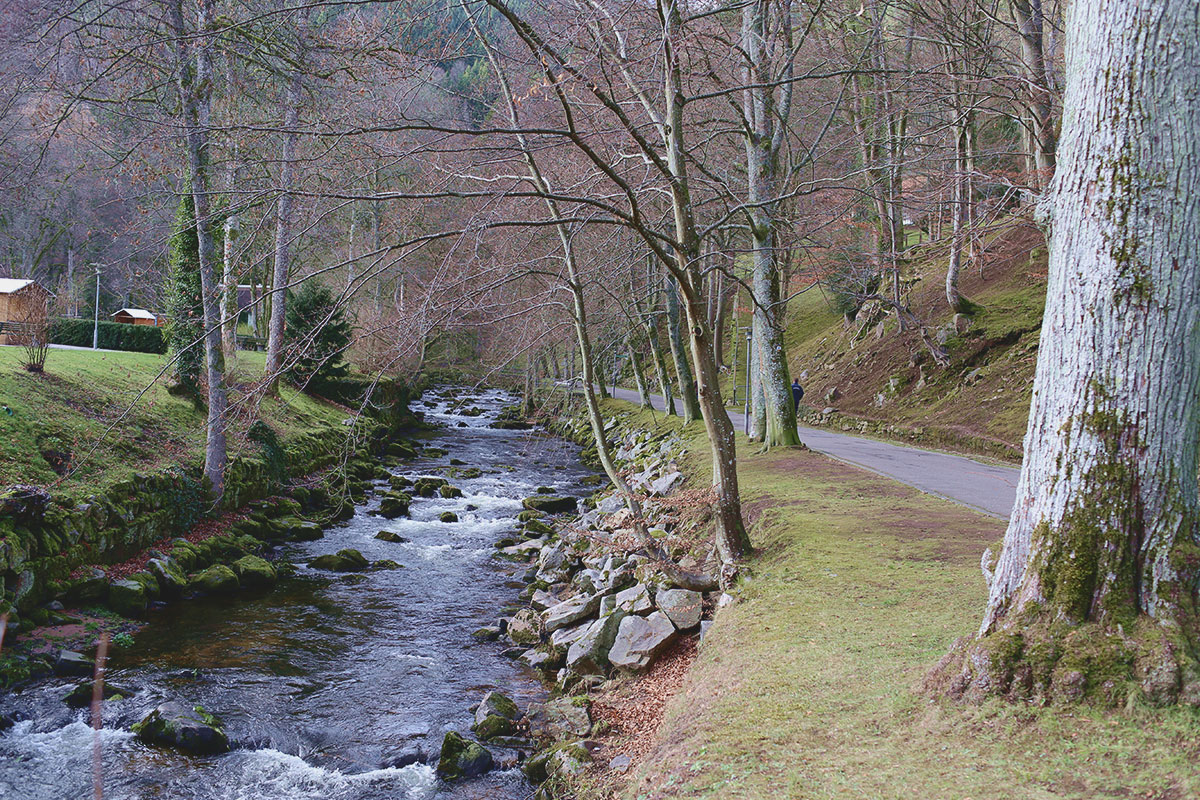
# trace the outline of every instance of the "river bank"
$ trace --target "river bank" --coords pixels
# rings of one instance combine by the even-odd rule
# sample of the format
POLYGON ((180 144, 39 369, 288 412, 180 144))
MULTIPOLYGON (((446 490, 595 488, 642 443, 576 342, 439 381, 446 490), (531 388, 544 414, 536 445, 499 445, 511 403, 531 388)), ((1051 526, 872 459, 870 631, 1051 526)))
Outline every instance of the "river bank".
MULTIPOLYGON (((990 702, 978 707, 946 701, 925 686, 926 675, 957 638, 974 632, 987 592, 978 564, 983 550, 1000 542, 1004 523, 811 452, 790 448, 758 454, 759 446, 738 436, 739 474, 747 519, 757 551, 730 604, 718 610, 684 675, 613 680, 592 693, 591 704, 629 710, 662 707, 662 714, 615 731, 605 748, 630 747, 637 755, 625 773, 596 761, 563 794, 574 798, 761 798, 924 797, 991 798, 1200 797, 1194 762, 1200 754, 1200 720, 1193 709, 1153 709, 1135 703, 1124 709, 990 702)), ((678 463, 693 485, 705 485, 711 475, 702 431, 682 428, 678 420, 612 400, 604 405, 606 417, 626 415, 622 426, 677 431, 689 450, 678 463)))

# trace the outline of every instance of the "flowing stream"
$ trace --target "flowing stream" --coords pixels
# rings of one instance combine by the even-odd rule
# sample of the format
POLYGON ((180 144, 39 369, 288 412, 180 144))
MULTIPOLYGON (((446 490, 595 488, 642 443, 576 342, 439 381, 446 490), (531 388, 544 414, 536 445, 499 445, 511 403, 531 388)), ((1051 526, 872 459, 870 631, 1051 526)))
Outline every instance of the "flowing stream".
POLYGON ((354 518, 329 530, 320 541, 287 545, 280 556, 302 566, 268 593, 180 602, 153 613, 131 648, 113 650, 107 678, 114 684, 138 689, 132 698, 104 703, 104 729, 96 737, 85 712, 68 709, 62 698, 79 680, 54 680, 0 700, 0 711, 16 711, 21 721, 0 737, 0 798, 47 800, 92 797, 95 741, 100 743, 104 796, 111 799, 234 800, 338 800, 454 798, 526 798, 532 791, 517 768, 498 769, 478 779, 456 784, 439 782, 433 769, 445 731, 469 731, 472 708, 489 688, 501 689, 523 705, 544 695, 534 673, 502 654, 503 644, 475 642, 470 634, 517 601, 520 567, 494 558, 493 542, 515 527, 521 499, 543 485, 578 494, 585 471, 573 444, 542 434, 489 428, 500 407, 516 399, 499 391, 485 391, 467 403, 485 410, 479 417, 449 412, 451 392, 427 393, 426 419, 444 425, 426 445, 447 449, 447 456, 409 461, 393 471, 413 478, 435 474, 453 458, 484 471, 480 478, 450 478, 465 493, 461 499, 414 498, 410 517, 389 521, 373 514, 378 496, 357 509, 354 518), (225 755, 202 758, 140 743, 128 727, 166 699, 201 706, 222 718, 236 749, 225 755), (351 546, 371 560, 392 559, 404 569, 350 574, 323 573, 303 566, 310 557, 351 546), (410 540, 399 544, 373 538, 383 528, 410 540), (457 524, 438 521, 446 510, 459 514, 457 524))

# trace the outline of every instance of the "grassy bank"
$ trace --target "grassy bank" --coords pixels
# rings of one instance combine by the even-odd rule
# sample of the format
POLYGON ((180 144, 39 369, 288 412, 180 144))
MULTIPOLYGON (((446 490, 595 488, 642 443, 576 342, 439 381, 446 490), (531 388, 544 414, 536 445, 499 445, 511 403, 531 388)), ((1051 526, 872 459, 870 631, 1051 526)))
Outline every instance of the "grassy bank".
MULTIPOLYGON (((189 400, 171 396, 157 376, 167 363, 166 356, 125 352, 96 352, 84 350, 50 350, 44 375, 32 374, 21 368, 22 348, 0 346, 0 403, 10 410, 0 409, 0 487, 20 483, 48 486, 65 495, 82 495, 138 474, 201 459, 206 411, 189 400)), ((345 411, 284 386, 278 399, 264 399, 259 412, 283 439, 321 427, 339 425, 345 411)), ((231 455, 251 446, 239 435, 254 418, 237 381, 249 382, 263 371, 263 353, 240 353, 234 375, 231 455)))
MULTIPOLYGON (((1044 708, 996 703, 974 708, 930 699, 919 690, 923 677, 956 637, 971 634, 981 616, 986 589, 978 565, 982 550, 1002 537, 1003 523, 810 452, 786 449, 755 456, 756 446, 741 439, 739 474, 757 553, 736 604, 719 612, 679 693, 667 703, 664 721, 649 753, 637 763, 617 793, 630 798, 1082 798, 1111 797, 1176 798, 1200 796, 1200 714, 1187 710, 1044 708)), ((706 480, 708 451, 697 429, 690 459, 694 485, 706 480)), ((678 424, 643 412, 644 424, 678 424)))

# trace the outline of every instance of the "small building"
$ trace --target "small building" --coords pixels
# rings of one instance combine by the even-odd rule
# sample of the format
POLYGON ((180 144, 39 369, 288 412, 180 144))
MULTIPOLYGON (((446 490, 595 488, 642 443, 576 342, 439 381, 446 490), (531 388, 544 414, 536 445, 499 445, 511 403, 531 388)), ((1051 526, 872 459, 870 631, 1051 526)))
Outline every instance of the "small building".
POLYGON ((140 325, 160 326, 164 324, 164 320, 161 315, 157 315, 145 309, 131 308, 123 308, 110 315, 113 321, 118 323, 140 325))
POLYGON ((30 279, 0 278, 0 345, 13 344, 14 333, 18 330, 18 326, 26 325, 35 318, 48 313, 48 305, 53 293, 35 281, 30 279))

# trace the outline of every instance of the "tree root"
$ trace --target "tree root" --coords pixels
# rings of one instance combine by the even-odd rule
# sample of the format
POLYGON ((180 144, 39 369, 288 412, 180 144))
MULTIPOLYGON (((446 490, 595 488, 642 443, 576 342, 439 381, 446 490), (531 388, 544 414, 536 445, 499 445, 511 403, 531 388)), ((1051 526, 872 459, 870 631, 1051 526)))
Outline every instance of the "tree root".
POLYGON ((1087 702, 1109 707, 1141 703, 1154 706, 1185 705, 1200 708, 1200 664, 1181 634, 1174 633, 1147 617, 1136 622, 1131 632, 1105 629, 1094 623, 1073 626, 1060 622, 1014 625, 976 639, 961 637, 924 679, 923 693, 976 704, 991 696, 1039 704, 1087 702))

